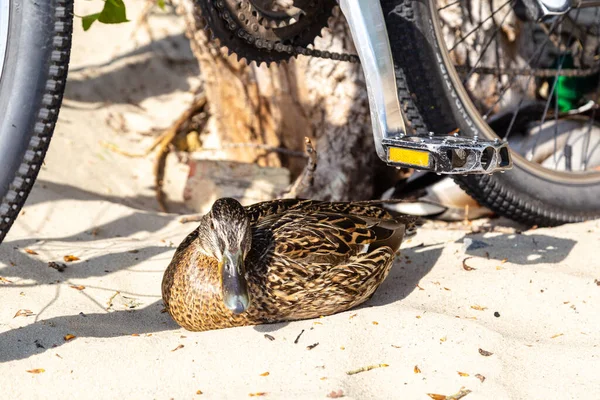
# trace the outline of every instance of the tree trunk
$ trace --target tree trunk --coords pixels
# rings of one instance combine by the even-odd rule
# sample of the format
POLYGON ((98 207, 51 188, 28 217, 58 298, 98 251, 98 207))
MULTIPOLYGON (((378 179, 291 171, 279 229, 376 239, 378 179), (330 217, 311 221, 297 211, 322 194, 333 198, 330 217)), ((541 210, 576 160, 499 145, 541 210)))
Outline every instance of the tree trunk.
MULTIPOLYGON (((214 41, 210 41, 199 9, 194 6, 194 0, 182 0, 182 7, 193 52, 198 60, 211 116, 207 131, 201 139, 206 147, 218 147, 224 143, 245 143, 262 144, 303 152, 305 136, 312 139, 318 153, 318 166, 314 176, 314 184, 301 192, 298 196, 328 200, 369 199, 378 193, 377 182, 384 182, 389 188, 393 183, 390 177, 394 170, 386 167, 375 154, 368 102, 363 73, 359 64, 300 56, 287 63, 259 67, 254 63, 237 62, 237 55, 228 56, 226 49, 220 49, 214 41)), ((290 169, 293 178, 300 174, 306 163, 305 158, 251 148, 223 149, 221 157, 268 166, 282 166, 290 169)), ((315 49, 355 53, 348 28, 340 12, 330 23, 330 29, 323 30, 323 37, 316 40, 315 49)))

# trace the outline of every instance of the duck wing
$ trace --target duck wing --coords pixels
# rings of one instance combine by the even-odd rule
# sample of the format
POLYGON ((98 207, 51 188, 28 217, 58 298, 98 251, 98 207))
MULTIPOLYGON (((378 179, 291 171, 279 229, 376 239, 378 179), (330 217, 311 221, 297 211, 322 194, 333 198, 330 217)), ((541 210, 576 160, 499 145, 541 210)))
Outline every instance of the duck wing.
POLYGON ((266 201, 253 204, 245 207, 246 213, 250 219, 251 225, 253 225, 262 220, 268 217, 279 214, 291 209, 298 209, 313 203, 317 203, 319 201, 300 199, 279 199, 277 200, 266 201))
POLYGON ((260 237, 265 240, 261 257, 251 257, 253 274, 249 278, 253 285, 262 289, 256 293, 256 302, 270 308, 282 319, 300 319, 326 315, 347 309, 363 302, 371 296, 388 274, 398 245, 383 245, 390 240, 400 243, 404 232, 404 225, 393 220, 379 220, 329 212, 304 210, 305 212, 291 211, 264 219, 256 225, 253 240, 260 237))
POLYGON ((282 257, 296 259, 309 259, 313 261, 327 259, 332 261, 336 259, 343 260, 358 253, 362 248, 377 239, 375 230, 371 229, 365 220, 355 216, 316 211, 303 213, 290 210, 267 227, 272 234, 274 246, 273 251, 275 257, 282 257))
POLYGON ((378 218, 369 213, 364 216, 333 212, 330 205, 335 203, 324 203, 305 206, 298 210, 289 209, 287 212, 264 218, 256 224, 254 238, 262 241, 262 246, 269 254, 263 254, 264 258, 277 259, 287 259, 307 263, 324 263, 337 264, 345 262, 351 257, 370 252, 379 247, 388 246, 393 253, 398 250, 405 234, 407 221, 405 218, 393 218, 388 214, 385 219, 378 218))

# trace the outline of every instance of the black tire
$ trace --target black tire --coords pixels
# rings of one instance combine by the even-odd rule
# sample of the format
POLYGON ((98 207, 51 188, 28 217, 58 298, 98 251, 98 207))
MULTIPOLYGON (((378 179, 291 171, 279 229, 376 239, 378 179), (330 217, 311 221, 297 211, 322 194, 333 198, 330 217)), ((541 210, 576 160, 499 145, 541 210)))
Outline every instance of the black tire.
POLYGON ((0 108, 3 114, 0 118, 0 243, 3 240, 25 202, 40 169, 50 141, 58 116, 67 74, 71 43, 73 8, 72 0, 9 0, 10 12, 9 33, 3 70, 0 76, 0 108))
MULTIPOLYGON (((496 138, 465 95, 461 94, 462 86, 458 80, 453 80, 454 67, 445 62, 443 54, 437 41, 433 16, 437 11, 429 0, 381 0, 395 63, 400 102, 411 121, 411 126, 419 135, 432 131, 443 135, 459 128, 463 135, 496 138)), ((514 156, 514 169, 503 174, 456 177, 457 182, 475 199, 498 214, 529 225, 550 226, 596 218, 600 217, 600 174, 595 174, 591 178, 577 177, 574 173, 567 176, 546 173, 522 158, 514 156)))

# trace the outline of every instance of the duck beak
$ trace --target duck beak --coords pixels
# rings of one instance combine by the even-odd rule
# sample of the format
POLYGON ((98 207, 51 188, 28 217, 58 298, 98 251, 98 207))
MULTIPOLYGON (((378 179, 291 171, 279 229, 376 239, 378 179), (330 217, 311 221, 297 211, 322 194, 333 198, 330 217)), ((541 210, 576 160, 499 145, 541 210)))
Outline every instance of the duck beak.
POLYGON ((219 264, 220 268, 222 288, 222 293, 225 305, 231 311, 236 314, 240 314, 247 310, 250 304, 250 300, 247 283, 244 275, 245 271, 243 258, 240 251, 231 253, 227 248, 223 253, 223 261, 219 264))

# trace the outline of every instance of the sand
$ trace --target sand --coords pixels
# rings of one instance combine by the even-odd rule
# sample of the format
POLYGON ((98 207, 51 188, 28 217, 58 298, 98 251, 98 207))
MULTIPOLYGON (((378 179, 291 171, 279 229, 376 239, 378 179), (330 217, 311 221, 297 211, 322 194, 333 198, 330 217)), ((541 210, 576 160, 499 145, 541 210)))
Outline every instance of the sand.
MULTIPOLYGON (((133 26, 97 27, 87 33, 76 31, 72 68, 65 103, 46 164, 20 218, 0 248, 0 385, 3 399, 93 398, 98 399, 242 399, 263 391, 267 399, 317 399, 339 390, 349 399, 429 399, 427 393, 451 395, 463 388, 470 391, 465 400, 485 399, 600 398, 600 298, 599 221, 517 233, 512 230, 473 234, 470 225, 429 223, 404 247, 389 277, 369 302, 357 309, 315 320, 197 333, 183 331, 161 310, 160 281, 176 246, 195 225, 178 223, 176 212, 186 212, 181 198, 188 168, 170 156, 168 182, 172 214, 158 213, 152 190, 152 158, 128 159, 99 146, 100 140, 142 151, 153 139, 140 133, 152 127, 165 127, 182 111, 197 83, 198 68, 185 46, 181 22, 172 16, 155 16, 152 20, 157 41, 149 47, 142 31, 137 49, 119 39, 129 35, 133 26), (347 371, 380 363, 388 366, 348 376, 347 371), (67 265, 63 273, 48 266, 49 261, 67 265), (74 255, 80 260, 64 262, 65 255, 74 255)), ((130 16, 135 17, 142 4, 131 1, 130 16)), ((95 6, 82 1, 79 14, 95 6)))

